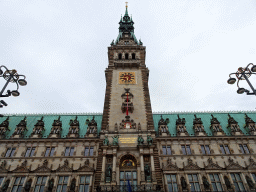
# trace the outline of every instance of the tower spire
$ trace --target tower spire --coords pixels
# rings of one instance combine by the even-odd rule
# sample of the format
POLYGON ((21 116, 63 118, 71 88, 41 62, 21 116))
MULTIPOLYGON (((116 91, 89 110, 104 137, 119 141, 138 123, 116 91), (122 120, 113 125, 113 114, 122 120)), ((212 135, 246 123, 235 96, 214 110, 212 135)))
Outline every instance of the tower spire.
POLYGON ((124 2, 126 3, 126 8, 125 15, 123 16, 128 16, 128 2, 124 2))

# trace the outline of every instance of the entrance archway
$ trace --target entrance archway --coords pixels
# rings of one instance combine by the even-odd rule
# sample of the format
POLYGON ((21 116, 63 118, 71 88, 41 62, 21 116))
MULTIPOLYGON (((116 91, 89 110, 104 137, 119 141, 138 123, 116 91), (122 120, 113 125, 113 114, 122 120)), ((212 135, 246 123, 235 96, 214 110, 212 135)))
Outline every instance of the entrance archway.
POLYGON ((138 176, 137 175, 137 161, 135 157, 132 155, 129 154, 122 156, 120 160, 119 170, 120 172, 120 185, 126 185, 126 183, 129 179, 131 185, 137 185, 138 176))

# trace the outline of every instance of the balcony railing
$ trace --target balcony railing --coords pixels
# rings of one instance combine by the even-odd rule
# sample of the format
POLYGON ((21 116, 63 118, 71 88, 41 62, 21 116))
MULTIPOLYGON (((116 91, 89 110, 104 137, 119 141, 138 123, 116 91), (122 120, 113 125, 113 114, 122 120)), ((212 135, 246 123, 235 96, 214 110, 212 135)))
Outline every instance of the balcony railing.
MULTIPOLYGON (((154 185, 148 184, 150 185, 131 185, 132 192, 162 192, 164 191, 161 187, 160 185, 154 185)), ((96 192, 128 192, 128 185, 117 185, 109 186, 111 185, 106 186, 107 185, 103 186, 99 186, 96 188, 96 192)))

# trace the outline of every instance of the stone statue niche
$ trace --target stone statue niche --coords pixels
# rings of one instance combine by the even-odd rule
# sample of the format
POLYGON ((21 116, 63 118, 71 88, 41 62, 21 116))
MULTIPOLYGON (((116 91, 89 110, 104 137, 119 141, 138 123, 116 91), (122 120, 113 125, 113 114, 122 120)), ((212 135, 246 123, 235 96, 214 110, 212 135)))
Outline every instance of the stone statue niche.
POLYGON ((251 118, 246 115, 248 114, 245 114, 245 122, 246 124, 244 128, 252 135, 256 135, 256 128, 255 123, 251 118))
POLYGON ((230 131, 232 135, 241 135, 242 133, 242 131, 241 131, 237 121, 232 117, 231 118, 230 114, 228 114, 229 119, 228 120, 228 127, 227 127, 229 131, 230 131))
POLYGON ((77 115, 74 120, 72 119, 71 118, 69 124, 70 126, 69 131, 67 137, 70 138, 75 138, 79 137, 79 121, 77 119, 77 115))
POLYGON ((121 95, 122 99, 122 104, 121 109, 123 113, 125 113, 127 109, 127 104, 128 106, 128 111, 131 113, 133 113, 134 109, 133 102, 133 97, 134 97, 132 93, 130 93, 130 89, 129 88, 125 88, 125 93, 124 93, 121 95), (128 100, 127 98, 128 95, 128 100))
POLYGON ((106 183, 110 183, 113 179, 112 177, 113 171, 113 164, 112 166, 113 162, 113 156, 111 155, 107 155, 106 158, 107 162, 106 165, 106 169, 105 173, 106 183))
POLYGON ((205 129, 204 131, 203 123, 201 119, 202 118, 197 118, 196 114, 195 116, 194 114, 195 119, 193 121, 193 128, 195 132, 195 136, 206 136, 205 129))
POLYGON ((61 116, 60 118, 60 115, 56 121, 55 119, 52 125, 52 128, 50 133, 49 138, 60 138, 61 136, 62 126, 62 122, 60 120, 61 116))
POLYGON ((43 117, 44 119, 43 115, 40 120, 36 121, 38 122, 36 123, 32 133, 30 137, 33 138, 42 138, 42 136, 45 130, 44 128, 44 124, 43 117))
POLYGON ((9 115, 0 125, 0 138, 3 139, 5 138, 5 133, 8 131, 10 131, 8 127, 9 127, 9 115))
POLYGON ((22 119, 18 125, 17 125, 15 130, 12 136, 12 138, 23 138, 23 136, 25 132, 26 130, 27 132, 26 125, 27 125, 26 122, 26 115, 23 120, 22 119))
POLYGON ((214 117, 211 113, 212 118, 211 120, 211 124, 210 128, 214 136, 222 136, 224 133, 221 127, 220 122, 216 119, 218 118, 214 117))
POLYGON ((158 123, 158 131, 159 135, 164 136, 165 136, 169 135, 168 126, 167 125, 169 120, 168 117, 165 121, 162 116, 161 114, 161 118, 158 123))
POLYGON ((96 137, 97 135, 97 123, 94 118, 94 115, 93 118, 91 121, 89 121, 87 130, 86 135, 87 136, 92 137, 96 137))
POLYGON ((177 136, 187 136, 189 135, 186 129, 185 122, 186 124, 185 118, 183 118, 181 119, 178 114, 178 119, 176 121, 176 126, 177 136))
POLYGON ((145 175, 145 179, 147 182, 151 182, 151 174, 150 165, 149 164, 145 164, 144 169, 145 175))

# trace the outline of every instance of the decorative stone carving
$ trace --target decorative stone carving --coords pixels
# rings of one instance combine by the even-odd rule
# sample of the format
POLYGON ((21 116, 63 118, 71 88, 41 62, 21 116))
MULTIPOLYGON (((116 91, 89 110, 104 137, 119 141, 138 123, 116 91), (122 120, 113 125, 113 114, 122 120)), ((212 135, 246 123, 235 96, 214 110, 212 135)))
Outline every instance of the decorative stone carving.
POLYGON ((8 127, 9 127, 9 115, 0 125, 0 137, 1 139, 5 138, 5 133, 8 131, 10 131, 8 127))
POLYGON ((17 167, 12 171, 10 172, 24 172, 22 173, 28 172, 26 173, 30 172, 30 170, 31 164, 28 169, 27 167, 27 160, 26 160, 19 166, 18 164, 17 167))
POLYGON ((104 141, 103 139, 103 144, 104 146, 108 146, 109 145, 109 141, 107 136, 106 135, 104 141))
POLYGON ((219 136, 223 135, 224 132, 223 131, 221 127, 220 122, 216 119, 218 118, 214 117, 211 113, 212 118, 211 120, 211 124, 210 128, 214 136, 219 136))
POLYGON ((239 162, 235 163, 234 160, 229 157, 228 161, 229 163, 227 166, 225 162, 224 161, 225 169, 230 170, 240 170, 245 168, 243 167, 242 166, 237 163, 239 162))
POLYGON ((126 117, 125 115, 125 120, 123 119, 121 123, 119 125, 119 129, 136 129, 136 124, 132 118, 131 120, 129 115, 127 115, 126 117))
POLYGON ((225 186, 226 184, 227 189, 232 189, 231 183, 230 182, 227 176, 224 176, 225 186))
POLYGON ((72 119, 71 118, 69 124, 70 126, 69 131, 67 137, 70 138, 75 138, 79 136, 79 121, 77 119, 78 117, 76 116, 74 120, 72 119))
POLYGON ((142 136, 140 135, 138 135, 138 140, 137 138, 138 144, 139 145, 143 145, 144 144, 144 140, 142 136))
POLYGON ((134 110, 133 101, 132 101, 134 96, 132 95, 134 94, 130 93, 130 89, 128 88, 123 88, 125 89, 125 93, 124 93, 121 95, 123 103, 122 101, 122 104, 121 109, 123 113, 125 113, 127 109, 127 105, 128 107, 128 112, 133 113, 134 110))
POLYGON ((186 129, 185 122, 186 124, 185 118, 183 118, 181 119, 178 114, 178 119, 176 120, 176 124, 177 136, 188 136, 188 133, 186 129))
POLYGON ((43 134, 44 130, 45 131, 44 127, 44 123, 43 119, 44 117, 42 116, 40 120, 36 121, 38 122, 36 123, 32 133, 30 137, 35 138, 41 138, 43 134))
POLYGON ((256 135, 256 126, 254 121, 249 117, 248 116, 245 112, 245 123, 246 123, 244 128, 252 135, 256 135))
POLYGON ((76 186, 76 179, 74 178, 71 183, 69 192, 75 192, 76 186))
POLYGON ((220 170, 224 168, 220 166, 219 167, 218 162, 214 163, 213 164, 212 158, 210 158, 206 161, 208 161, 208 165, 206 167, 204 162, 204 169, 207 170, 215 170, 217 169, 220 170))
POLYGON ((26 125, 26 115, 23 120, 22 119, 18 125, 17 125, 15 130, 13 134, 12 133, 12 138, 22 138, 25 132, 26 130, 27 132, 26 125))
POLYGON ((151 136, 149 135, 147 135, 147 143, 150 147, 153 143, 153 140, 151 136))
POLYGON ((158 131, 159 135, 164 136, 170 135, 169 134, 167 123, 169 119, 165 120, 163 118, 161 114, 161 118, 158 123, 158 131))
POLYGON ((186 170, 201 170, 202 168, 197 165, 197 161, 196 163, 193 163, 193 160, 189 158, 188 159, 188 163, 185 167, 184 161, 183 164, 183 169, 186 170))
POLYGON ((69 163, 67 159, 64 161, 64 163, 61 167, 59 163, 59 167, 54 171, 59 172, 72 172, 73 170, 73 164, 72 167, 69 167, 69 163))
POLYGON ((10 179, 7 179, 3 185, 2 188, 1 192, 2 191, 3 192, 7 192, 8 187, 10 182, 10 179))
POLYGON ((208 191, 210 190, 210 184, 205 176, 202 177, 203 185, 205 190, 208 191))
POLYGON ((180 169, 177 167, 176 161, 175 164, 173 164, 171 158, 168 158, 167 163, 167 165, 165 166, 163 166, 163 170, 170 171, 176 171, 180 169))
POLYGON ((229 115, 231 114, 228 114, 229 119, 228 120, 228 125, 227 129, 228 128, 232 135, 241 135, 242 131, 241 131, 237 122, 234 118, 229 115))
POLYGON ((196 115, 194 115, 195 119, 193 121, 193 128, 195 132, 195 136, 205 136, 206 134, 203 126, 203 122, 202 122, 201 118, 197 118, 196 115))
POLYGON ((62 126, 62 122, 60 120, 61 117, 59 115, 59 118, 53 122, 51 131, 49 137, 52 138, 60 138, 61 136, 62 126))
POLYGON ((86 135, 90 137, 96 137, 97 135, 97 123, 94 118, 94 115, 93 118, 88 124, 87 132, 86 135))
POLYGON ((115 135, 113 138, 112 136, 113 140, 112 145, 114 146, 118 146, 119 145, 118 141, 119 135, 115 135))

